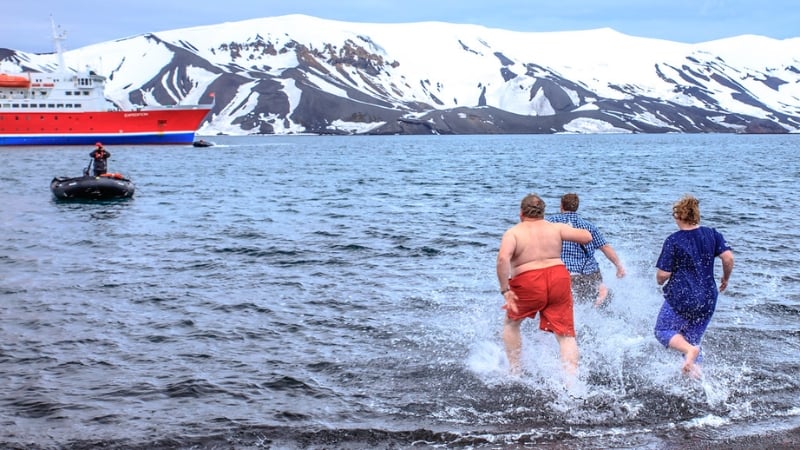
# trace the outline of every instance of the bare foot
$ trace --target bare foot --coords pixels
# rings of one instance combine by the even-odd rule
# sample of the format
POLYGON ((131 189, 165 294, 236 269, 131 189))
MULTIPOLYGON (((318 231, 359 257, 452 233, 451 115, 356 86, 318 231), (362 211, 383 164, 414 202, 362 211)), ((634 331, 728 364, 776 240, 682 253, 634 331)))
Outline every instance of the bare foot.
POLYGON ((689 372, 685 372, 685 375, 690 378, 694 380, 702 380, 702 376, 703 377, 701 368, 698 364, 694 364, 689 372))
POLYGON ((700 352, 700 348, 696 346, 691 346, 689 350, 685 353, 685 360, 682 369, 683 374, 691 377, 695 379, 700 378, 701 374, 700 370, 696 363, 696 360, 700 352))

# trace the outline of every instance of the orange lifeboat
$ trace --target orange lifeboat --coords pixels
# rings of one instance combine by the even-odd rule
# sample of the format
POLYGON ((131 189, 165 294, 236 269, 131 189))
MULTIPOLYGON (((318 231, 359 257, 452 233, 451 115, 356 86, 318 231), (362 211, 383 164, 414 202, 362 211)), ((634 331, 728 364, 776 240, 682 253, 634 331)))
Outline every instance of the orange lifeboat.
POLYGON ((30 81, 28 77, 3 74, 0 74, 0 87, 19 87, 26 88, 30 86, 30 81))

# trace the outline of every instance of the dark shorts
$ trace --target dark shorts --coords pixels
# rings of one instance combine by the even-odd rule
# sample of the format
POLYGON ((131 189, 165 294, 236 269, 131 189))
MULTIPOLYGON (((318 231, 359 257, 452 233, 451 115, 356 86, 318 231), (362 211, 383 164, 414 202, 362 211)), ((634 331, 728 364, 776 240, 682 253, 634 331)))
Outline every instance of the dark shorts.
POLYGON ((601 272, 599 271, 589 274, 571 274, 571 281, 574 301, 583 303, 588 302, 592 303, 596 301, 598 294, 599 287, 603 281, 601 272))

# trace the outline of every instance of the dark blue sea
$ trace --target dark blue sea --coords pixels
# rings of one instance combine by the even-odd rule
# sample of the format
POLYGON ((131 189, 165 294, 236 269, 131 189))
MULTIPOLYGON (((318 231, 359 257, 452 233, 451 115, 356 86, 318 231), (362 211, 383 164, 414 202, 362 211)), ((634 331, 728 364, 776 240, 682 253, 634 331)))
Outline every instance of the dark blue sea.
POLYGON ((297 449, 468 448, 473 449, 722 448, 739 438, 782 435, 800 427, 800 268, 798 261, 800 194, 799 135, 543 135, 539 136, 214 137, 215 147, 167 146, 110 146, 109 170, 130 176, 137 186, 132 200, 100 203, 59 203, 48 187, 54 176, 79 176, 93 148, 4 147, 0 155, 0 447, 15 449, 109 448, 164 449, 297 449), (504 315, 495 274, 495 257, 502 233, 518 219, 519 200, 530 191, 540 194, 553 214, 563 193, 579 192, 582 215, 596 223, 620 255, 629 275, 616 280, 612 265, 598 253, 603 274, 616 296, 606 311, 575 305, 581 358, 579 393, 565 391, 554 338, 529 321, 523 327, 523 377, 509 377, 500 334, 504 315), (704 378, 694 381, 680 375, 681 355, 660 347, 651 333, 662 300, 653 267, 665 237, 677 229, 671 217, 671 204, 687 192, 701 199, 702 224, 720 229, 734 249, 737 264, 704 341, 704 378))

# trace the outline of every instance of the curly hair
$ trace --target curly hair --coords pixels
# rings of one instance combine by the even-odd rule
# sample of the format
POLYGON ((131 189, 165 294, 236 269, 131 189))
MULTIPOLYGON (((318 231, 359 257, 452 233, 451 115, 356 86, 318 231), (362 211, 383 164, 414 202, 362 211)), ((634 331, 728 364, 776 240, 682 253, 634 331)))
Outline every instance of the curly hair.
POLYGON ((545 210, 545 202, 536 194, 528 194, 521 200, 520 208, 522 215, 529 218, 543 218, 545 210))
POLYGON ((575 193, 566 193, 561 198, 561 207, 564 211, 573 212, 577 211, 579 204, 579 196, 575 193))
POLYGON ((687 194, 673 205, 673 217, 688 224, 695 225, 699 224, 700 220, 699 200, 690 194, 687 194))

